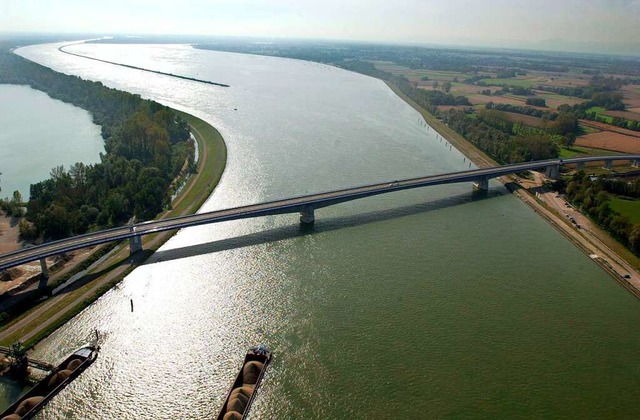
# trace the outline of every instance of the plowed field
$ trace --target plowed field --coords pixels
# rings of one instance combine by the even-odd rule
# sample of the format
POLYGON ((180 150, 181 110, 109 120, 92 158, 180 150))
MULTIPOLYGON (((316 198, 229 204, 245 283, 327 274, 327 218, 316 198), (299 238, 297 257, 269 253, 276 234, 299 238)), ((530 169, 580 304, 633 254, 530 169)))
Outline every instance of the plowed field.
POLYGON ((616 151, 626 153, 640 154, 640 138, 612 132, 598 132, 579 137, 575 143, 578 146, 588 147, 616 151))

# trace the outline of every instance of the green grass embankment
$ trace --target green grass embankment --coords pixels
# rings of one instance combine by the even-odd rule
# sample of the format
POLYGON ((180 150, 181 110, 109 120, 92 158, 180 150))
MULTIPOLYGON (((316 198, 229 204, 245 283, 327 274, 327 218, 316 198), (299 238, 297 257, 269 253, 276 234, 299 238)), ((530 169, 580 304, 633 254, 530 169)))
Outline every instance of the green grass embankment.
POLYGON ((211 194, 217 185, 224 171, 226 164, 227 152, 226 145, 222 136, 215 128, 204 121, 191 115, 182 112, 176 111, 190 125, 195 136, 198 141, 200 156, 197 167, 197 171, 202 179, 194 182, 190 189, 188 185, 183 189, 183 194, 175 201, 182 200, 182 202, 174 206, 169 215, 170 216, 179 215, 173 213, 186 214, 185 211, 193 213, 202 206, 211 194), (207 156, 205 162, 203 156, 207 156))

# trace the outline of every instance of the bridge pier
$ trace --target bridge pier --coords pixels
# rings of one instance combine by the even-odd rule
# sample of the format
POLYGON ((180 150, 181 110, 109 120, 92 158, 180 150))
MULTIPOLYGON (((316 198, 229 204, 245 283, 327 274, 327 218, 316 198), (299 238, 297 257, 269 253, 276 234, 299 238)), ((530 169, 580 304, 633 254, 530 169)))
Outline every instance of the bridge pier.
POLYGON ((637 168, 640 167, 640 159, 636 159, 632 161, 632 165, 630 166, 635 167, 637 168))
POLYGON ((487 191, 489 187, 488 181, 488 177, 485 176, 478 179, 473 183, 474 189, 482 191, 487 191))
POLYGON ((605 160, 605 163, 604 168, 608 170, 612 170, 613 165, 613 161, 611 160, 605 160))
POLYGON ((46 258, 42 258, 41 260, 40 258, 41 272, 41 277, 44 279, 48 279, 49 277, 49 271, 46 262, 46 258))
MULTIPOLYGON (((300 212, 300 223, 311 226, 315 219, 314 214, 315 207, 322 208, 350 201, 387 193, 401 189, 409 189, 456 183, 474 183, 477 189, 488 189, 489 179, 510 174, 533 170, 539 171, 546 170, 547 175, 552 178, 559 176, 561 165, 573 165, 582 162, 601 162, 611 166, 613 161, 631 162, 637 166, 640 162, 640 153, 615 156, 594 156, 579 158, 547 160, 469 170, 372 184, 274 201, 178 217, 171 220, 150 221, 143 224, 125 226, 109 230, 97 232, 44 244, 7 254, 0 255, 0 270, 40 260, 47 255, 56 255, 74 249, 91 246, 112 241, 121 241, 125 238, 129 239, 130 250, 132 254, 143 249, 142 235, 211 223, 257 217, 295 213, 300 212)), ((42 265, 43 277, 49 273, 43 261, 42 265)))
POLYGON ((136 235, 129 238, 129 241, 130 255, 132 255, 142 250, 142 238, 140 235, 136 235))
POLYGON ((585 165, 584 162, 578 162, 576 166, 577 170, 581 170, 584 169, 585 165))
POLYGON ((546 171, 545 174, 547 178, 552 179, 556 179, 559 177, 560 169, 560 165, 558 164, 554 164, 556 165, 551 165, 546 167, 546 171))
POLYGON ((310 224, 314 223, 315 219, 314 212, 314 207, 310 205, 308 205, 304 207, 304 208, 300 213, 300 222, 304 224, 310 224))

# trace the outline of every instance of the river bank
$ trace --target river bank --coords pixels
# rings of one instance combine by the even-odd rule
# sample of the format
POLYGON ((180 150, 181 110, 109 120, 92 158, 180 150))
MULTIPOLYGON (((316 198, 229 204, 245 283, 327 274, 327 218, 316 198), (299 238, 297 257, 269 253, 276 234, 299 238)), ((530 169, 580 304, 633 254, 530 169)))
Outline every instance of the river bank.
MULTIPOLYGON (((583 417, 607 416, 613 406, 621 416, 636 418, 638 409, 628 397, 638 390, 634 368, 640 339, 634 332, 640 320, 637 301, 539 217, 499 188, 484 198, 470 193, 469 183, 401 192, 318 210, 313 234, 301 231, 296 215, 246 219, 186 229, 175 235, 146 262, 90 306, 36 346, 33 357, 51 361, 61 359, 98 329, 103 343, 100 357, 64 397, 54 399, 42 416, 96 419, 108 417, 151 418, 180 417, 211 418, 217 413, 247 347, 263 341, 277 352, 270 377, 251 410, 255 418, 383 418, 392 412, 399 417, 420 418, 427 411, 435 417, 516 417, 525 411, 532 416, 583 417), (210 390, 211 399, 198 398, 203 387, 210 390)), ((81 60, 56 52, 57 45, 30 47, 19 52, 57 70, 93 80, 192 112, 219 127, 230 149, 224 179, 200 211, 212 211, 373 182, 468 169, 461 153, 443 145, 419 115, 378 80, 299 61, 205 52, 169 45, 155 48, 139 45, 78 49, 101 58, 177 73, 188 63, 191 75, 229 82, 233 89, 218 89, 167 77, 81 60)))
MULTIPOLYGON (((497 178, 507 189, 552 226, 580 250, 587 255, 606 272, 631 293, 640 299, 640 265, 637 258, 632 255, 606 233, 591 223, 585 217, 582 223, 589 223, 589 229, 577 229, 573 226, 560 214, 552 209, 544 200, 536 195, 535 191, 543 187, 541 182, 536 183, 527 188, 515 182, 515 176, 506 176, 497 178), (623 251, 627 258, 622 255, 623 251)), ((398 87, 385 80, 388 87, 402 99, 419 112, 429 125, 480 168, 498 165, 498 163, 420 106, 403 93, 398 87)))
MULTIPOLYGON (((142 264, 150 255, 172 236, 173 232, 144 237, 144 251, 133 259, 129 257, 126 245, 122 246, 107 260, 89 270, 90 281, 82 282, 70 292, 46 301, 0 331, 0 342, 5 344, 19 340, 33 345, 70 319, 120 281, 138 265, 142 264)), ((203 121, 184 113, 180 113, 188 122, 197 140, 201 154, 198 164, 197 174, 190 179, 188 184, 173 203, 173 209, 164 213, 161 217, 170 217, 195 212, 210 195, 221 177, 226 159, 226 150, 223 139, 215 129, 203 121)), ((481 167, 496 164, 491 159, 441 122, 397 91, 392 84, 388 86, 400 97, 420 112, 428 123, 476 164, 481 167)), ((597 251, 605 255, 604 251, 580 245, 580 234, 561 227, 566 224, 564 220, 548 212, 542 203, 530 198, 531 194, 525 190, 510 188, 512 192, 522 198, 524 202, 537 212, 589 256, 597 251)), ((622 275, 600 264, 602 268, 619 281, 622 275)), ((512 183, 511 179, 499 179, 505 184, 512 183)))
MULTIPOLYGON (((17 341, 23 342, 27 347, 31 347, 61 326, 113 287, 137 266, 141 264, 176 232, 170 231, 146 236, 143 241, 144 250, 133 257, 129 256, 128 243, 121 244, 113 251, 108 258, 89 268, 84 278, 70 286, 68 290, 48 299, 24 313, 5 326, 0 332, 0 343, 7 344, 17 341)), ((196 172, 190 177, 182 191, 173 201, 170 209, 162 213, 158 218, 166 218, 195 213, 211 194, 219 182, 226 164, 226 146, 222 137, 216 129, 204 121, 187 113, 173 110, 187 121, 198 144, 199 155, 196 172)), ((55 283, 62 272, 51 276, 48 283, 55 283)), ((71 260, 68 265, 80 264, 80 260, 71 260)))
POLYGON ((463 137, 416 103, 391 82, 385 80, 385 84, 399 97, 420 113, 427 123, 439 133, 443 137, 468 158, 477 166, 481 168, 498 165, 499 164, 485 153, 469 142, 463 137))

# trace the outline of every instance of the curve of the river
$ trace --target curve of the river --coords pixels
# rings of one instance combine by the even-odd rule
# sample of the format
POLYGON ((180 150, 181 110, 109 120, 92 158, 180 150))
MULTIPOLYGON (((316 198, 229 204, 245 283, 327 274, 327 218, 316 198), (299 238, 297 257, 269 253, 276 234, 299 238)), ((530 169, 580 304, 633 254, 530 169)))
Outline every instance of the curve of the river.
MULTIPOLYGON (((118 286, 37 347, 36 355, 54 361, 88 338, 95 327, 104 333, 103 350, 97 362, 48 406, 42 418, 206 418, 215 415, 247 347, 265 341, 276 355, 253 406, 251 418, 375 418, 636 417, 639 413, 635 399, 640 391, 639 337, 640 307, 634 298, 519 201, 496 185, 485 200, 473 198, 470 185, 450 185, 351 202, 317 211, 313 233, 300 232, 296 216, 278 216, 184 229, 118 286), (129 299, 135 301, 135 312, 130 312, 129 299)), ((59 43, 21 48, 18 54, 55 69, 142 95, 201 117, 219 129, 228 145, 228 163, 222 181, 202 210, 214 210, 356 185, 467 169, 468 163, 458 151, 449 149, 426 128, 417 113, 378 80, 326 66, 300 61, 198 50, 178 45, 75 45, 70 51, 110 61, 208 80, 223 80, 233 87, 220 88, 124 68, 59 53, 59 43)))

